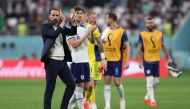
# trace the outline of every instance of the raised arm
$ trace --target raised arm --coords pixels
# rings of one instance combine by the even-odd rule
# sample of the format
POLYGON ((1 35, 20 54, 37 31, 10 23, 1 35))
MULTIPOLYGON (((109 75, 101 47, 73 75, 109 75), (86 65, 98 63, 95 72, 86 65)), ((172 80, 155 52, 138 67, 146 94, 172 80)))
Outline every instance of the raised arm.
POLYGON ((75 38, 75 36, 69 36, 69 37, 68 41, 70 45, 74 48, 77 48, 79 46, 85 41, 89 34, 89 32, 86 32, 84 36, 78 39, 75 38))
POLYGON ((88 36, 89 38, 90 33, 92 33, 95 29, 97 27, 93 26, 92 27, 88 29, 84 36, 80 37, 82 38, 76 39, 75 37, 71 36, 68 38, 68 41, 72 47, 76 48, 82 44, 86 39, 88 36))
POLYGON ((93 25, 92 24, 91 29, 93 29, 88 38, 88 39, 93 45, 95 43, 95 39, 96 33, 98 30, 97 25, 93 25))

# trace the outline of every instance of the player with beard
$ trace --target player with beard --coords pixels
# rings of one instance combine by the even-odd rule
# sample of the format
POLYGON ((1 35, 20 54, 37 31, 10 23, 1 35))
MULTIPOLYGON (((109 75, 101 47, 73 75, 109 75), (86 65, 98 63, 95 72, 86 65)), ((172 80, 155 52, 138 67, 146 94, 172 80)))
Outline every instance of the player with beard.
POLYGON ((154 93, 155 89, 159 82, 159 80, 160 72, 159 74, 160 69, 159 65, 161 49, 162 49, 165 55, 168 60, 168 62, 172 62, 172 60, 164 43, 163 38, 162 32, 159 31, 154 28, 154 19, 150 17, 149 16, 146 20, 146 30, 140 33, 138 44, 138 49, 137 47, 138 52, 139 66, 141 69, 143 65, 144 67, 144 71, 146 78, 147 93, 144 98, 144 102, 148 105, 152 107, 156 106, 157 104, 156 99, 155 101, 154 93))
POLYGON ((75 83, 72 76, 71 72, 67 64, 67 62, 72 60, 70 51, 67 44, 66 40, 66 36, 69 35, 75 35, 77 32, 77 27, 70 24, 71 28, 69 28, 65 27, 65 18, 60 9, 56 8, 51 8, 48 14, 49 20, 48 22, 43 24, 41 30, 42 37, 44 46, 42 51, 41 60, 43 63, 44 61, 44 66, 46 74, 46 85, 44 97, 44 109, 51 109, 51 103, 56 83, 56 79, 58 75, 59 76, 61 81, 66 84, 66 88, 64 94, 62 98, 62 101, 60 109, 67 109, 69 101, 74 92, 75 87, 75 83))
POLYGON ((103 45, 105 56, 107 62, 107 66, 105 63, 104 69, 106 67, 107 68, 104 73, 104 81, 105 83, 104 90, 105 108, 103 109, 110 109, 111 93, 111 87, 112 75, 113 77, 114 83, 117 88, 118 93, 120 98, 120 109, 126 109, 126 105, 125 101, 124 90, 122 83, 122 77, 121 79, 122 73, 122 67, 123 57, 126 57, 125 64, 125 69, 129 68, 130 51, 130 47, 126 31, 118 25, 117 21, 117 17, 115 13, 108 13, 106 17, 106 24, 111 28, 108 30, 108 34, 106 38, 104 39, 103 40, 103 45), (125 55, 123 55, 123 50, 125 49, 127 54, 125 55))

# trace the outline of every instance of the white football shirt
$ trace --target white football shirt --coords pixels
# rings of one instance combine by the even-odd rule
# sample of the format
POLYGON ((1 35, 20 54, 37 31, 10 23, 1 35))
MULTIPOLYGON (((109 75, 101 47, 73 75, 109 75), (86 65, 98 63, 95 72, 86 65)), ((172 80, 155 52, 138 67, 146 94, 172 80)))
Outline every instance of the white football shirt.
MULTIPOLYGON (((73 62, 78 63, 89 62, 88 51, 87 42, 87 38, 81 45, 76 48, 72 47, 71 45, 70 49, 71 47, 71 53, 73 62)), ((80 26, 78 27, 77 28, 77 35, 69 36, 68 35, 67 40, 72 39, 70 38, 80 39, 82 36, 83 38, 87 30, 87 26, 80 26)))

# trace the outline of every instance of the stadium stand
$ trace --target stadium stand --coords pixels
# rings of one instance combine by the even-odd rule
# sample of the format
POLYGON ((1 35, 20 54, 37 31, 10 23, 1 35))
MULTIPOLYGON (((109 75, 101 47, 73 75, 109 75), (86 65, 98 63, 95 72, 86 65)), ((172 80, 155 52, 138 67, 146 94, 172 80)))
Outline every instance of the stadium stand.
MULTIPOLYGON (((116 13, 118 17, 120 25, 126 29, 128 34, 132 50, 131 49, 131 54, 132 58, 136 58, 136 49, 139 32, 143 30, 145 26, 144 18, 147 16, 152 16, 155 18, 155 22, 158 29, 164 32, 164 40, 170 50, 177 50, 172 48, 178 48, 173 43, 177 43, 179 45, 175 39, 172 43, 171 39, 173 37, 184 37, 184 34, 179 34, 178 31, 186 31, 178 28, 185 24, 189 26, 187 14, 190 7, 190 1, 188 0, 134 0, 89 0, 71 0, 7 0, 5 1, 1 0, 0 3, 0 58, 3 59, 8 58, 13 59, 20 58, 24 54, 27 58, 31 58, 31 54, 36 54, 36 58, 40 56, 42 45, 42 40, 40 36, 40 29, 41 25, 47 17, 46 13, 51 6, 60 7, 63 11, 68 20, 69 15, 71 7, 79 3, 89 9, 92 9, 98 13, 98 19, 97 23, 102 31, 106 26, 104 22, 105 16, 107 12, 112 11, 116 13), (187 18, 186 23, 182 23, 187 18), (179 35, 175 35, 176 32, 179 35)), ((173 54, 173 56, 180 56, 182 53, 182 57, 185 56, 189 59, 189 46, 181 53, 180 51, 173 54)), ((187 37, 184 39, 182 39, 187 41, 187 37)), ((183 28, 189 28, 188 26, 183 28)), ((183 65, 187 65, 185 62, 183 65)), ((175 59, 179 60, 180 58, 175 59)))
POLYGON ((21 58, 23 56, 21 55, 26 55, 27 58, 32 58, 32 54, 36 54, 38 58, 39 57, 40 57, 42 46, 42 42, 41 37, 37 36, 39 37, 31 36, 33 37, 29 36, 20 38, 20 37, 7 36, 5 37, 1 37, 0 40, 0 58, 11 59, 21 58))

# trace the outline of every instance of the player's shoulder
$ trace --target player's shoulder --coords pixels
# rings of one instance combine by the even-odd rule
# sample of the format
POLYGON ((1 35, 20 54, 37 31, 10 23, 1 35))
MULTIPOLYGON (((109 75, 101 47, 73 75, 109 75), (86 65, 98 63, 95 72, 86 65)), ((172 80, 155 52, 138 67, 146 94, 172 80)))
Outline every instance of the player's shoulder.
MULTIPOLYGON (((144 30, 145 31, 141 31, 140 34, 141 35, 149 33, 148 31, 144 30)), ((158 34, 162 34, 162 32, 158 30, 154 30, 154 33, 158 34)))
POLYGON ((149 32, 145 30, 140 32, 140 36, 141 36, 148 33, 149 32))
POLYGON ((162 35, 162 32, 158 30, 153 31, 157 34, 158 34, 162 35))
POLYGON ((53 24, 49 21, 44 21, 41 26, 42 29, 46 27, 46 28, 49 27, 47 28, 52 28, 53 26, 53 24))
POLYGON ((116 33, 114 32, 118 33, 122 33, 126 32, 126 29, 125 29, 121 27, 120 27, 116 29, 108 29, 109 33, 110 32, 116 33))
POLYGON ((77 28, 77 32, 84 31, 86 31, 86 28, 82 26, 78 26, 77 28))
POLYGON ((155 29, 154 32, 161 33, 163 33, 159 30, 155 29))
POLYGON ((125 31, 127 30, 122 27, 120 27, 119 30, 124 31, 125 31))

